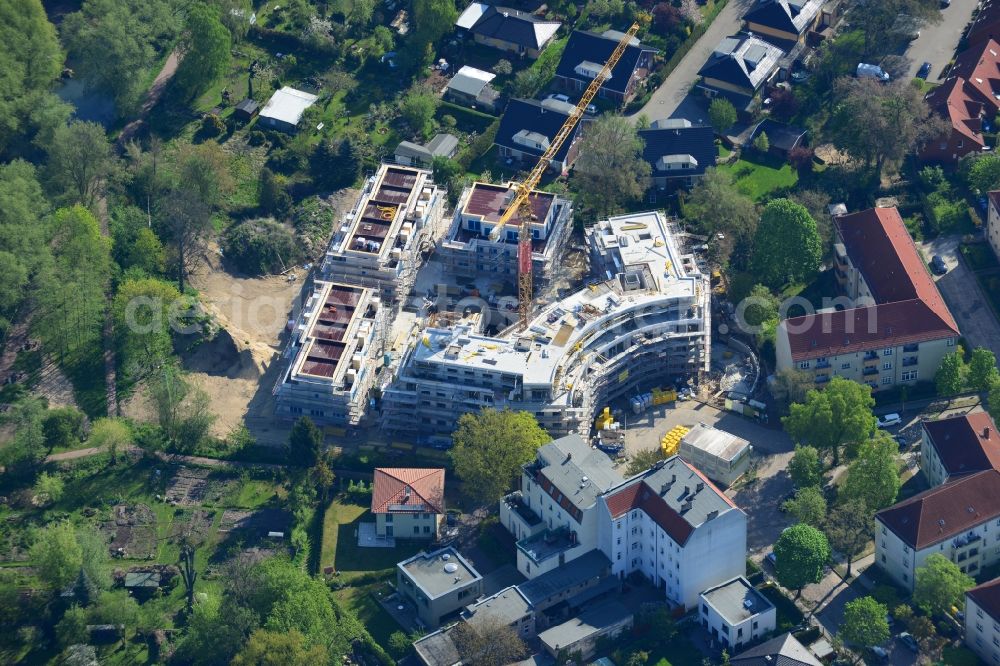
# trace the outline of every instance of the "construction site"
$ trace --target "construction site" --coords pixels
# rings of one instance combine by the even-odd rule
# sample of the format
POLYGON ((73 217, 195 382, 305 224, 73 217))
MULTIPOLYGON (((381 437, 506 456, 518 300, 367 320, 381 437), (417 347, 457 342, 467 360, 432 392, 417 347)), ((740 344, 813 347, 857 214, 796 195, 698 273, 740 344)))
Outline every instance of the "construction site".
MULTIPOLYGON (((584 222, 582 238, 573 243, 573 206, 570 199, 536 189, 554 154, 575 126, 606 76, 600 75, 589 88, 549 148, 525 179, 501 185, 475 182, 462 193, 450 217, 445 211, 446 195, 426 170, 386 163, 368 179, 356 203, 334 235, 301 315, 289 324, 291 339, 282 357, 288 363, 274 387, 276 416, 292 419, 304 414, 338 434, 377 428, 388 437, 426 443, 448 440, 459 416, 489 407, 529 411, 554 438, 574 432, 588 437, 597 411, 612 401, 628 399, 654 389, 698 383, 709 369, 711 341, 710 280, 664 213, 655 210, 584 222)), ((617 53, 629 42, 626 34, 617 53)), ((613 53, 605 70, 617 60, 613 53)))

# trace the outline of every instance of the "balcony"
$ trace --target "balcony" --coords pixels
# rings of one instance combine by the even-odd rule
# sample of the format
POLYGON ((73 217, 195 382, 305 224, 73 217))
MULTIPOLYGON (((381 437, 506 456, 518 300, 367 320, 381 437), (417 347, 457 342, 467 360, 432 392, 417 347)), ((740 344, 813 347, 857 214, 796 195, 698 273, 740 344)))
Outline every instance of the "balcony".
POLYGON ((863 376, 879 375, 879 368, 876 366, 868 366, 863 369, 863 376))
POLYGON ((873 351, 869 351, 864 353, 863 360, 866 362, 879 360, 879 356, 877 352, 873 351))
POLYGON ((903 352, 911 353, 919 351, 919 343, 909 344, 903 346, 903 352))
POLYGON ((548 529, 517 542, 516 547, 520 551, 534 563, 538 565, 551 558, 566 552, 576 546, 578 542, 575 533, 566 528, 559 528, 554 530, 548 529))
POLYGON ((522 494, 518 491, 507 495, 503 500, 506 506, 530 528, 542 524, 542 519, 529 507, 524 503, 522 494))
POLYGON ((815 383, 822 384, 826 383, 830 381, 830 375, 826 374, 821 375, 817 375, 815 378, 815 383))
POLYGON ((815 366, 816 369, 827 369, 831 367, 830 361, 825 360, 818 360, 815 366))
POLYGON ((917 357, 908 357, 903 359, 902 364, 903 367, 907 367, 918 366, 919 362, 917 357))

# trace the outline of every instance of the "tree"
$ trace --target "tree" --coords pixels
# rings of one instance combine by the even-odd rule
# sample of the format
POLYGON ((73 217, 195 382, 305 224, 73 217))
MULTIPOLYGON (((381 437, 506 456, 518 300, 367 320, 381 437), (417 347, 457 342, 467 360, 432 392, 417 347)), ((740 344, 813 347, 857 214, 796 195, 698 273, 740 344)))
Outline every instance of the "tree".
POLYGON ((873 79, 843 77, 836 82, 834 95, 839 100, 829 124, 830 137, 837 148, 848 153, 851 157, 862 162, 866 169, 873 169, 876 177, 881 177, 883 166, 888 162, 897 162, 922 142, 943 134, 941 120, 931 113, 919 89, 906 81, 898 81, 887 84, 873 79))
POLYGON ((283 179, 275 174, 269 169, 265 167, 260 171, 258 192, 260 208, 266 213, 281 217, 286 217, 292 206, 292 199, 286 189, 283 179))
POLYGON ((400 105, 400 111, 403 118, 414 132, 426 137, 431 132, 431 123, 439 101, 437 97, 425 90, 417 88, 409 92, 404 98, 400 105))
POLYGON ((924 565, 915 569, 915 584, 913 596, 913 602, 929 615, 945 615, 952 606, 961 604, 965 592, 974 585, 974 580, 960 570, 958 566, 939 553, 934 553, 926 559, 924 565))
POLYGON ((448 32, 459 15, 453 0, 413 0, 413 30, 411 41, 414 51, 422 56, 428 46, 436 42, 448 32))
POLYGON ((302 416, 295 423, 289 436, 289 456, 291 461, 305 467, 313 467, 319 459, 323 448, 323 433, 308 416, 302 416))
POLYGON ((847 577, 851 577, 851 567, 853 559, 862 553, 867 545, 872 539, 874 532, 874 526, 871 509, 858 499, 850 499, 832 511, 824 526, 824 531, 832 548, 843 555, 847 561, 847 577))
POLYGON ((43 236, 45 225, 41 222, 49 212, 50 208, 31 164, 18 160, 8 164, 0 164, 0 334, 4 334, 9 326, 9 321, 27 296, 29 280, 38 272, 40 266, 50 258, 47 241, 43 236))
POLYGON ((940 20, 939 4, 934 0, 853 0, 850 4, 853 24, 862 34, 864 47, 863 56, 878 56, 886 52, 894 41, 885 37, 892 35, 897 37, 914 29, 925 21, 940 20))
POLYGON ((302 633, 294 629, 285 634, 258 628, 250 637, 245 647, 231 662, 235 666, 311 666, 328 663, 329 659, 326 648, 321 645, 309 645, 302 633))
POLYGON ((48 149, 48 167, 49 181, 54 192, 65 196, 71 203, 80 203, 88 208, 92 208, 100 189, 117 168, 117 162, 104 130, 98 123, 84 121, 75 121, 56 129, 48 149))
POLYGON ((796 590, 796 599, 805 585, 818 582, 822 579, 824 568, 830 558, 830 549, 825 535, 814 527, 800 523, 789 528, 782 533, 774 547, 776 559, 776 572, 778 581, 785 587, 796 590))
POLYGON ((329 492, 333 485, 336 478, 326 459, 320 459, 310 470, 310 477, 320 494, 320 500, 323 504, 327 501, 329 492))
POLYGON ((181 294, 174 285, 155 278, 126 279, 120 284, 112 304, 112 315, 116 337, 115 342, 119 365, 119 381, 126 386, 130 386, 150 376, 154 371, 161 370, 173 355, 171 332, 171 323, 177 323, 185 301, 181 301, 181 294))
POLYGON ((189 452, 195 448, 207 433, 215 418, 209 410, 209 399, 204 391, 191 385, 177 368, 165 364, 155 376, 150 389, 150 393, 159 424, 171 448, 183 452, 189 452))
POLYGON ((969 370, 962 357, 961 351, 957 351, 945 355, 935 375, 935 382, 937 393, 942 396, 950 396, 962 392, 966 386, 966 376, 969 370))
POLYGON ((865 596, 846 603, 844 610, 844 617, 839 629, 839 634, 845 642, 859 646, 868 647, 880 644, 890 639, 890 632, 887 620, 887 608, 870 596, 865 596))
POLYGON ((848 444, 848 454, 863 441, 869 438, 876 428, 877 420, 871 411, 874 404, 870 388, 857 382, 834 376, 824 390, 809 390, 805 402, 791 405, 789 416, 782 419, 785 429, 796 443, 809 444, 820 450, 830 451, 833 456, 834 466, 839 465, 840 446, 848 444))
POLYGON ((475 623, 465 622, 458 623, 451 632, 451 636, 463 664, 474 666, 502 666, 520 661, 527 655, 526 645, 511 626, 494 617, 479 619, 475 623))
POLYGON ((771 387, 771 393, 777 402, 779 407, 786 416, 791 404, 804 402, 807 394, 815 385, 814 376, 808 372, 793 368, 787 368, 776 373, 774 382, 771 387))
POLYGON ((40 400, 29 398, 16 407, 11 419, 15 427, 14 436, 10 442, 0 449, 0 461, 4 468, 4 474, 14 478, 29 479, 34 476, 46 455, 46 447, 41 423, 44 406, 40 400))
POLYGON ((708 235, 723 234, 725 238, 712 246, 716 251, 717 259, 723 262, 728 260, 736 267, 747 268, 759 219, 759 215, 753 201, 737 189, 731 174, 710 167, 692 190, 684 206, 684 217, 696 223, 701 233, 708 235), (736 253, 730 260, 730 253, 736 253))
POLYGON ((641 450, 632 455, 626 468, 626 475, 631 476, 642 473, 664 458, 662 450, 659 446, 651 449, 641 450))
POLYGON ((857 457, 848 468, 845 482, 840 495, 849 500, 856 500, 867 509, 869 515, 892 504, 897 496, 901 485, 899 475, 898 444, 885 432, 879 429, 873 438, 862 443, 857 457))
POLYGON ((195 566, 195 548, 189 543, 184 543, 181 547, 180 552, 179 569, 185 587, 186 609, 189 616, 193 609, 195 588, 198 576, 195 566))
POLYGON ((996 381, 990 386, 987 403, 988 405, 988 412, 995 422, 1000 422, 1000 381, 996 381))
POLYGON ((737 114, 735 108, 729 100, 721 97, 717 97, 709 104, 709 122, 717 134, 722 134, 736 123, 737 119, 737 114))
POLYGON ((174 161, 171 166, 174 191, 182 191, 190 194, 211 211, 223 206, 225 197, 235 188, 235 182, 230 172, 230 158, 222 147, 214 142, 205 142, 200 144, 185 144, 178 150, 174 161))
POLYGON ((122 646, 126 646, 126 636, 129 630, 137 625, 139 618, 139 605, 127 592, 123 591, 108 591, 101 594, 96 605, 91 611, 91 618, 94 623, 115 625, 121 629, 121 636, 122 646))
POLYGON ((780 301, 766 286, 757 283, 751 290, 747 298, 738 305, 737 313, 742 312, 743 323, 748 327, 748 332, 758 329, 767 323, 778 320, 780 301))
POLYGON ((201 247, 207 234, 211 231, 211 209, 190 191, 174 190, 160 203, 158 217, 173 251, 173 261, 176 267, 179 293, 184 293, 186 277, 190 264, 201 247))
POLYGON ((192 100, 203 92, 220 76, 227 71, 230 63, 231 37, 230 32, 220 21, 218 9, 202 3, 197 3, 187 9, 185 32, 179 45, 183 55, 175 75, 175 82, 181 92, 188 100, 192 100))
POLYGON ((42 425, 45 439, 50 451, 56 448, 68 448, 80 442, 83 436, 84 421, 85 417, 83 413, 74 407, 62 407, 48 410, 42 421, 42 425))
POLYGON ((979 347, 973 350, 969 364, 966 381, 969 389, 978 392, 988 391, 991 386, 1000 381, 1000 371, 998 371, 994 353, 986 348, 979 347))
POLYGON ((1000 156, 992 154, 984 154, 980 155, 975 153, 960 163, 964 179, 969 188, 979 193, 984 194, 1000 186, 1000 156))
POLYGON ((766 133, 762 131, 754 138, 752 145, 755 150, 760 153, 767 153, 770 147, 769 139, 766 133))
POLYGON ((32 501, 38 506, 46 506, 50 504, 58 502, 63 496, 65 488, 65 484, 62 478, 57 475, 53 475, 43 472, 36 481, 33 491, 33 497, 32 501))
POLYGON ((253 8, 251 0, 212 0, 212 4, 218 9, 220 22, 229 30, 233 44, 243 40, 248 32, 251 25, 250 21, 253 14, 253 8))
POLYGON ((109 557, 108 542, 101 531, 83 527, 79 527, 76 532, 76 540, 81 552, 81 571, 95 590, 108 589, 111 585, 111 575, 109 571, 109 557))
POLYGON ((30 551, 31 559, 38 576, 50 589, 58 591, 66 587, 76 579, 82 565, 82 551, 76 539, 73 527, 68 522, 52 523, 40 530, 30 551))
POLYGON ((476 414, 465 414, 460 417, 452 436, 454 444, 451 454, 456 474, 463 480, 463 488, 472 500, 481 505, 494 504, 511 488, 520 472, 522 466, 533 459, 538 448, 551 440, 529 412, 499 411, 487 408, 476 414))
POLYGON ((660 2, 653 6, 652 13, 652 24, 655 32, 664 36, 671 34, 683 24, 684 19, 679 9, 667 2, 660 2))
POLYGON ((85 609, 75 604, 67 609, 62 618, 56 626, 56 635, 60 645, 67 647, 74 644, 86 643, 89 638, 89 634, 87 630, 87 613, 85 609))
POLYGON ((788 199, 776 199, 769 202, 763 211, 755 236, 752 269, 763 283, 773 288, 779 288, 789 283, 802 282, 811 277, 818 269, 823 252, 815 221, 804 207, 788 199))
POLYGON ((818 486, 806 486, 797 491, 795 497, 785 502, 783 506, 784 510, 789 513, 799 522, 815 527, 819 527, 825 519, 827 514, 827 505, 825 497, 818 486))
POLYGON ((132 444, 134 440, 131 429, 124 421, 113 418, 100 418, 93 423, 87 442, 90 447, 105 449, 109 454, 112 464, 116 464, 118 455, 128 449, 132 444))
POLYGON ((819 456, 819 451, 813 446, 796 444, 793 456, 789 462, 789 473, 795 486, 800 489, 821 485, 823 480, 823 466, 819 456))
POLYGON ((642 158, 643 143, 636 130, 628 120, 619 115, 602 115, 589 126, 578 144, 580 156, 575 165, 572 182, 574 188, 589 206, 595 210, 603 217, 619 209, 623 204, 638 199, 647 188, 652 167, 642 158))
POLYGON ((492 70, 495 74, 503 76, 508 76, 512 74, 513 68, 509 60, 501 59, 493 66, 492 70))

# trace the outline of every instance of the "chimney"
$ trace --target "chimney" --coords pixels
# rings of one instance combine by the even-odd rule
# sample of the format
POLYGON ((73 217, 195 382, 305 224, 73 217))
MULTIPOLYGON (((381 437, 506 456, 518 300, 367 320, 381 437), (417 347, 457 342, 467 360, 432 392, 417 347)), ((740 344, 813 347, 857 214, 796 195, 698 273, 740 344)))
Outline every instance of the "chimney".
POLYGON ((570 462, 572 459, 572 453, 570 452, 568 452, 566 457, 565 462, 570 462))
POLYGON ((704 485, 706 485, 702 482, 698 482, 696 486, 696 492, 699 492, 704 489, 704 485))
POLYGON ((681 512, 682 514, 691 509, 692 505, 692 504, 691 500, 689 500, 684 502, 681 506, 681 512))
POLYGON ((685 496, 689 495, 691 491, 690 486, 685 486, 684 489, 684 496, 685 496))
POLYGON ((990 440, 991 430, 989 426, 986 426, 983 431, 983 438, 987 440, 990 440))

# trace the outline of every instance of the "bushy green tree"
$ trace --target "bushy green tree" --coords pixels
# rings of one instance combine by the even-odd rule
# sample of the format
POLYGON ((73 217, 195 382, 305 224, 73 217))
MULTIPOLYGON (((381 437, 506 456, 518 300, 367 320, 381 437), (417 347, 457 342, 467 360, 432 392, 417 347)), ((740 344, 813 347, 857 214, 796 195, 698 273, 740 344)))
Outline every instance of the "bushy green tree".
POLYGON ((890 632, 887 620, 887 608, 868 595, 847 602, 844 611, 844 617, 839 630, 839 635, 846 643, 866 647, 881 644, 890 638, 890 632))
POLYGON ((794 453, 789 463, 789 472, 793 482, 798 489, 821 485, 823 478, 823 467, 817 448, 807 445, 796 445, 794 453))
POLYGON ((456 474, 463 480, 463 489, 473 501, 481 505, 494 504, 513 486, 522 466, 533 459, 539 447, 552 440, 529 412, 515 412, 508 409, 500 411, 487 408, 476 414, 462 415, 452 436, 454 444, 451 454, 456 474))
POLYGON ((955 351, 944 356, 935 375, 935 383, 938 394, 942 396, 950 396, 960 393, 966 388, 968 368, 963 359, 960 351, 955 351))
POLYGON ((50 189, 70 203, 79 203, 89 208, 93 207, 97 196, 109 177, 117 171, 118 163, 102 126, 97 123, 77 120, 56 129, 48 146, 47 172, 50 189))
POLYGON ((970 189, 984 194, 1000 186, 1000 156, 992 154, 972 154, 969 159, 963 160, 961 170, 965 180, 970 189))
POLYGON ((894 503, 900 487, 898 449, 897 443, 884 431, 878 430, 873 438, 862 443, 857 457, 848 468, 846 479, 840 495, 847 500, 856 500, 866 507, 869 515, 894 503))
POLYGON ((284 634, 259 628, 251 636, 245 647, 232 661, 233 666, 312 666, 329 662, 327 652, 323 645, 309 645, 302 633, 294 629, 284 634))
POLYGON ((735 108, 729 100, 721 97, 717 97, 709 104, 709 122, 717 134, 722 134, 736 123, 737 115, 735 108))
POLYGON ((788 199, 776 199, 769 202, 763 211, 755 236, 752 269, 763 283, 773 288, 779 288, 789 283, 805 281, 815 273, 819 266, 823 252, 816 223, 806 208, 788 199))
POLYGON ((52 523, 38 531, 30 553, 31 561, 39 578, 52 590, 62 590, 76 579, 82 565, 82 550, 77 541, 74 528, 68 522, 52 523))
POLYGON ((769 138, 765 132, 761 132, 753 139, 753 148, 760 153, 766 153, 770 148, 769 138))
POLYGON ((876 428, 877 420, 871 411, 874 401, 869 387, 835 375, 824 390, 810 390, 807 394, 805 403, 796 403, 790 406, 790 414, 782 419, 785 429, 796 443, 809 444, 820 450, 832 452, 835 466, 839 464, 840 448, 846 444, 851 455, 861 443, 869 438, 876 428))
POLYGON ((220 76, 227 71, 230 62, 231 36, 229 31, 221 22, 218 9, 202 3, 197 3, 187 9, 185 29, 180 46, 184 55, 177 69, 175 76, 176 84, 183 95, 190 100, 202 93, 220 76))
POLYGON ((845 556, 847 563, 847 577, 851 577, 851 568, 853 559, 862 553, 867 545, 871 542, 874 532, 874 523, 872 510, 863 502, 856 499, 850 499, 832 511, 823 526, 824 531, 832 548, 845 556))
POLYGON ((939 553, 934 553, 926 559, 924 565, 915 570, 915 584, 913 596, 913 602, 926 613, 933 615, 945 615, 952 606, 961 604, 965 592, 974 585, 974 580, 962 572, 957 565, 939 553))
POLYGON ((806 486, 797 491, 795 497, 785 502, 783 508, 799 522, 815 527, 819 527, 827 517, 827 503, 822 491, 816 486, 806 486))
POLYGON ((305 467, 313 467, 319 459, 323 448, 323 433, 308 416, 302 416, 295 423, 289 436, 289 453, 291 461, 305 467))
POLYGON ((785 587, 796 590, 796 597, 805 585, 819 582, 822 578, 824 568, 830 558, 830 549, 826 536, 814 527, 800 523, 784 531, 774 546, 777 579, 785 587))
POLYGON ((63 496, 65 489, 65 483, 61 477, 57 475, 53 475, 43 472, 38 478, 33 489, 33 502, 39 506, 45 506, 59 501, 63 496))
POLYGON ((154 278, 128 278, 120 284, 112 304, 112 313, 119 370, 119 380, 126 388, 144 379, 167 363, 172 356, 171 321, 176 322, 180 327, 186 324, 182 316, 185 302, 176 288, 170 283, 154 278))
POLYGON ((432 120, 440 100, 428 91, 418 88, 410 91, 403 99, 400 105, 400 111, 403 118, 415 132, 425 137, 430 133, 432 120))
POLYGON ((1000 371, 998 371, 996 359, 993 352, 985 348, 980 347, 973 350, 969 364, 966 380, 970 390, 980 392, 987 391, 994 384, 1000 381, 1000 371))
POLYGON ((571 183, 580 198, 602 218, 621 209, 626 204, 636 200, 647 190, 651 167, 643 157, 643 142, 632 123, 622 116, 605 114, 589 125, 579 143, 580 156, 575 165, 571 183))
POLYGON ((46 442, 50 450, 57 448, 67 448, 79 443, 84 435, 84 414, 73 406, 50 409, 45 413, 42 424, 46 442))

